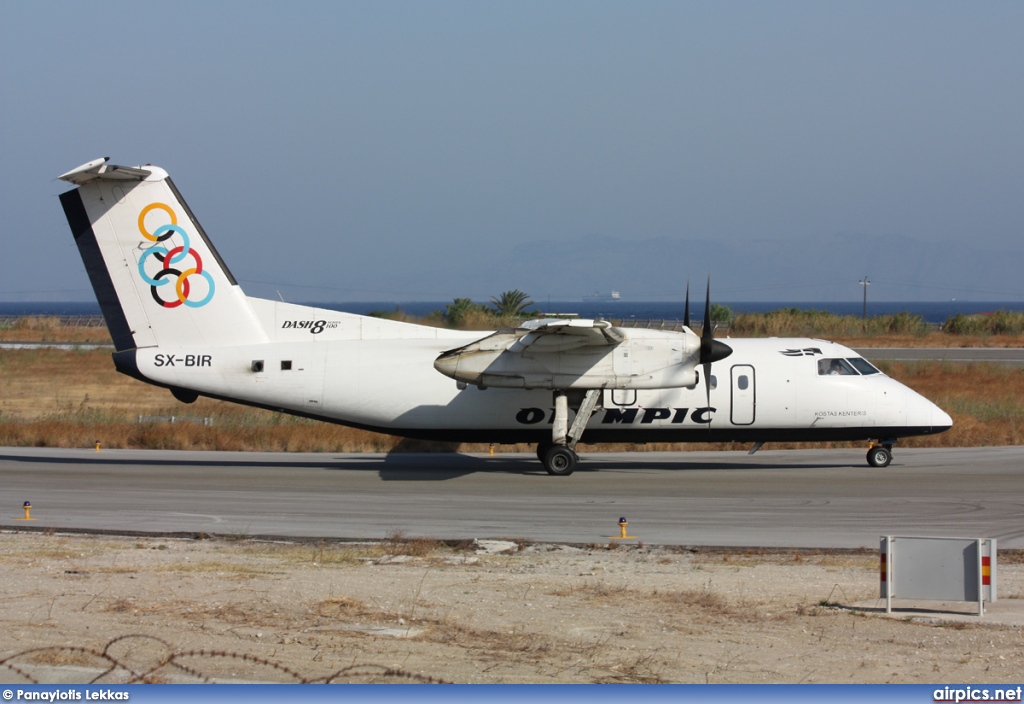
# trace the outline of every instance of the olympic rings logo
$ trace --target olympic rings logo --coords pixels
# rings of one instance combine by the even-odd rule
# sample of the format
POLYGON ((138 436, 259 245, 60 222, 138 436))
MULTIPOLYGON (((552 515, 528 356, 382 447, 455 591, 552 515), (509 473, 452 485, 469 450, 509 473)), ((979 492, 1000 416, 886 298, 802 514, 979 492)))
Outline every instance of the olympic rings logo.
POLYGON ((175 308, 183 304, 188 307, 197 308, 206 305, 213 297, 215 288, 213 279, 209 272, 204 270, 201 257, 190 245, 190 239, 186 231, 178 225, 175 211, 165 203, 155 202, 143 208, 138 217, 138 228, 143 237, 154 244, 145 250, 138 263, 138 268, 141 278, 150 285, 153 299, 164 308, 175 308), (162 211, 170 218, 170 224, 164 224, 149 232, 145 224, 146 216, 154 210, 162 211), (192 287, 188 278, 193 276, 199 276, 206 280, 207 294, 199 300, 189 299, 192 287), (160 263, 161 269, 151 276, 145 271, 146 263, 152 257, 160 263), (159 288, 173 283, 175 298, 168 300, 162 297, 159 288), (175 235, 181 236, 182 244, 168 249, 166 245, 175 244, 167 241, 175 235), (192 264, 189 268, 179 265, 190 257, 192 264))

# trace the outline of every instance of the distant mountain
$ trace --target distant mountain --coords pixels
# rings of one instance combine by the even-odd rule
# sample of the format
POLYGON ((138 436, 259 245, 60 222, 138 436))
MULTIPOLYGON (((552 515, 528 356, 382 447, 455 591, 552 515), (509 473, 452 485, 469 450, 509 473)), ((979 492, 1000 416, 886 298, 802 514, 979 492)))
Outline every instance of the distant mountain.
POLYGON ((879 236, 843 233, 834 236, 777 241, 726 242, 721 240, 656 238, 634 241, 605 236, 527 243, 512 248, 507 259, 524 264, 517 272, 524 278, 516 286, 540 297, 546 289, 585 292, 615 288, 631 300, 681 294, 688 278, 698 298, 710 273, 714 297, 736 300, 796 300, 815 301, 856 300, 863 294, 859 282, 866 274, 871 282, 869 297, 878 300, 940 300, 952 298, 983 300, 1024 300, 1024 250, 988 250, 946 243, 929 243, 902 236, 879 236))
POLYGON ((951 299, 985 301, 1024 301, 1024 249, 987 249, 974 243, 931 243, 904 236, 842 233, 830 236, 741 242, 699 238, 654 238, 633 240, 603 235, 530 241, 502 250, 483 242, 479 247, 454 251, 438 261, 434 252, 395 252, 385 266, 367 266, 366 259, 342 258, 335 263, 335 277, 319 292, 305 270, 253 272, 251 279, 284 282, 284 286, 252 284, 250 294, 276 298, 281 287, 292 300, 339 297, 372 300, 437 300, 465 296, 482 301, 511 288, 526 291, 535 301, 580 299, 594 292, 620 291, 623 301, 681 300, 688 278, 695 300, 702 300, 705 281, 710 273, 714 300, 829 302, 860 300, 864 289, 858 283, 865 275, 870 278, 869 301, 939 301, 951 299), (291 292, 285 282, 304 282, 291 292))

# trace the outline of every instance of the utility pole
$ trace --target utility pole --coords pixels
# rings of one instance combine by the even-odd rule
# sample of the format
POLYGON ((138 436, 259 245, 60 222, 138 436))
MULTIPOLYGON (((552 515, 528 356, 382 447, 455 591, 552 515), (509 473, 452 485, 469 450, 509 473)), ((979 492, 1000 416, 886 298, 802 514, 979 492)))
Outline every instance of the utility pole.
POLYGON ((858 282, 863 286, 863 311, 862 316, 866 321, 867 288, 870 282, 867 276, 858 282))

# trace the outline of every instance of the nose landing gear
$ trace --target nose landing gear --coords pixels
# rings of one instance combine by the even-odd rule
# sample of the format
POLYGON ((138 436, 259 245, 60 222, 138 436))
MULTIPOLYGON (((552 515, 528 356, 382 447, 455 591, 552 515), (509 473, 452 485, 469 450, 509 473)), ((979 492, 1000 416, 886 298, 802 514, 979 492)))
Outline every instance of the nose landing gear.
POLYGON ((867 453, 867 461, 870 466, 878 468, 883 468, 888 466, 892 459, 892 444, 896 442, 895 440, 885 440, 878 443, 873 443, 867 453))

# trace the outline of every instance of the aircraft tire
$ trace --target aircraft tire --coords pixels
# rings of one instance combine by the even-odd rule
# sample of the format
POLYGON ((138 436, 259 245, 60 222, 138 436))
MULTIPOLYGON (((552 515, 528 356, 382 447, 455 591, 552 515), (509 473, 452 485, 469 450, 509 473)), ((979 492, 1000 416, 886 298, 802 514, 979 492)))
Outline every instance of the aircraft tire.
POLYGON ((541 463, 546 463, 546 455, 555 445, 550 441, 539 442, 536 449, 536 456, 541 463))
POLYGON ((888 466, 892 459, 892 454, 890 450, 883 446, 878 446, 870 448, 867 454, 867 461, 870 466, 878 468, 883 468, 888 466))
POLYGON ((572 474, 575 469, 578 459, 578 457, 573 450, 565 446, 556 445, 549 448, 545 454, 543 460, 544 466, 548 474, 555 476, 567 476, 572 474))

